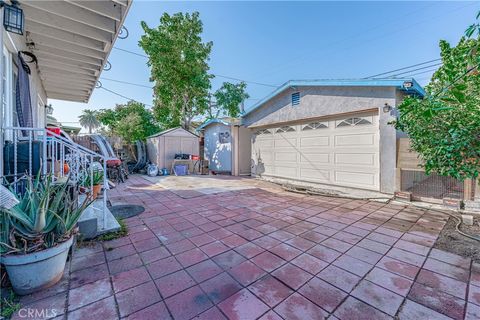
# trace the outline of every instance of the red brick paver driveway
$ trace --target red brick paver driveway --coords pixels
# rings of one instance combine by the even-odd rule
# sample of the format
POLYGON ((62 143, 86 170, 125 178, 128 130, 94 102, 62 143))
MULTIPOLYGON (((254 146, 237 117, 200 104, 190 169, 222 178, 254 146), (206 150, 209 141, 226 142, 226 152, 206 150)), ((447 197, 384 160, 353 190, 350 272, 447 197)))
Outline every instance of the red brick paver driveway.
POLYGON ((480 319, 480 266, 467 259, 431 248, 446 220, 445 215, 399 205, 335 198, 302 196, 286 193, 273 193, 260 189, 254 189, 205 195, 195 191, 176 192, 151 189, 143 178, 135 176, 125 185, 121 185, 111 193, 113 202, 137 203, 146 206, 146 212, 128 220, 129 236, 77 250, 61 283, 48 290, 22 299, 24 308, 54 308, 60 319, 230 319, 379 319, 480 319))

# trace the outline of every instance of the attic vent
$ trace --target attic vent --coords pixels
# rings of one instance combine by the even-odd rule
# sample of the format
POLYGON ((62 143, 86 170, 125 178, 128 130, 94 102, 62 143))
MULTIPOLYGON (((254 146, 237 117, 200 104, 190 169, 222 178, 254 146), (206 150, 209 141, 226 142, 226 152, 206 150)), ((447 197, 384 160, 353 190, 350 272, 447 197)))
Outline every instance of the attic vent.
POLYGON ((300 92, 294 92, 296 93, 292 93, 291 98, 292 102, 291 100, 292 106, 298 105, 300 102, 300 92))

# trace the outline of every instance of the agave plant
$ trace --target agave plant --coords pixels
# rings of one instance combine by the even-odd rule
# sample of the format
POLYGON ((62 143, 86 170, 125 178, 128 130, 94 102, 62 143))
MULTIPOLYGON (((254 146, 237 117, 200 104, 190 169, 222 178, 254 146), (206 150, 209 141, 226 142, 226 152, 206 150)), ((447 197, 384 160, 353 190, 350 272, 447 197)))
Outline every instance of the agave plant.
POLYGON ((48 176, 41 178, 39 174, 35 179, 26 176, 26 186, 24 192, 16 195, 20 203, 9 209, 2 209, 0 213, 0 253, 27 253, 51 247, 70 238, 74 231, 75 226, 82 213, 91 202, 90 198, 85 198, 81 205, 72 200, 68 188, 71 184, 68 179, 61 182, 54 180, 53 176, 48 176))

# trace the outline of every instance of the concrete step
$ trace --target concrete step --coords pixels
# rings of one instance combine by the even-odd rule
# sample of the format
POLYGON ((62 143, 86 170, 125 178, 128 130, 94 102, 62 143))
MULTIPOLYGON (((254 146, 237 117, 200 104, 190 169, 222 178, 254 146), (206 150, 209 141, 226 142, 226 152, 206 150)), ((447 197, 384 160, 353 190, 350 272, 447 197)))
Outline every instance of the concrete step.
POLYGON ((480 202, 479 200, 475 200, 473 201, 465 201, 465 211, 476 212, 480 213, 480 202))
POLYGON ((108 208, 109 207, 104 207, 103 199, 97 199, 84 211, 78 222, 79 229, 84 239, 90 239, 106 233, 118 231, 120 229, 120 225, 116 219, 108 208))

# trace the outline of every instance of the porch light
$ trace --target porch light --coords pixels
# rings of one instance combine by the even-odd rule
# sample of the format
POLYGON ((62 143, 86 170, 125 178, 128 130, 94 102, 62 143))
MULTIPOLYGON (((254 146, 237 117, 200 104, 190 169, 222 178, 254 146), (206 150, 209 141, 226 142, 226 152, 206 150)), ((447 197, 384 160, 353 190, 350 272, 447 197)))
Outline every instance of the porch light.
POLYGON ((47 105, 45 105, 45 110, 46 114, 51 115, 52 115, 54 110, 51 104, 47 105))
POLYGON ((0 2, 0 5, 4 7, 4 19, 3 24, 6 30, 18 34, 23 35, 24 23, 24 19, 23 10, 18 7, 18 1, 12 0, 12 4, 10 6, 3 1, 0 2))

